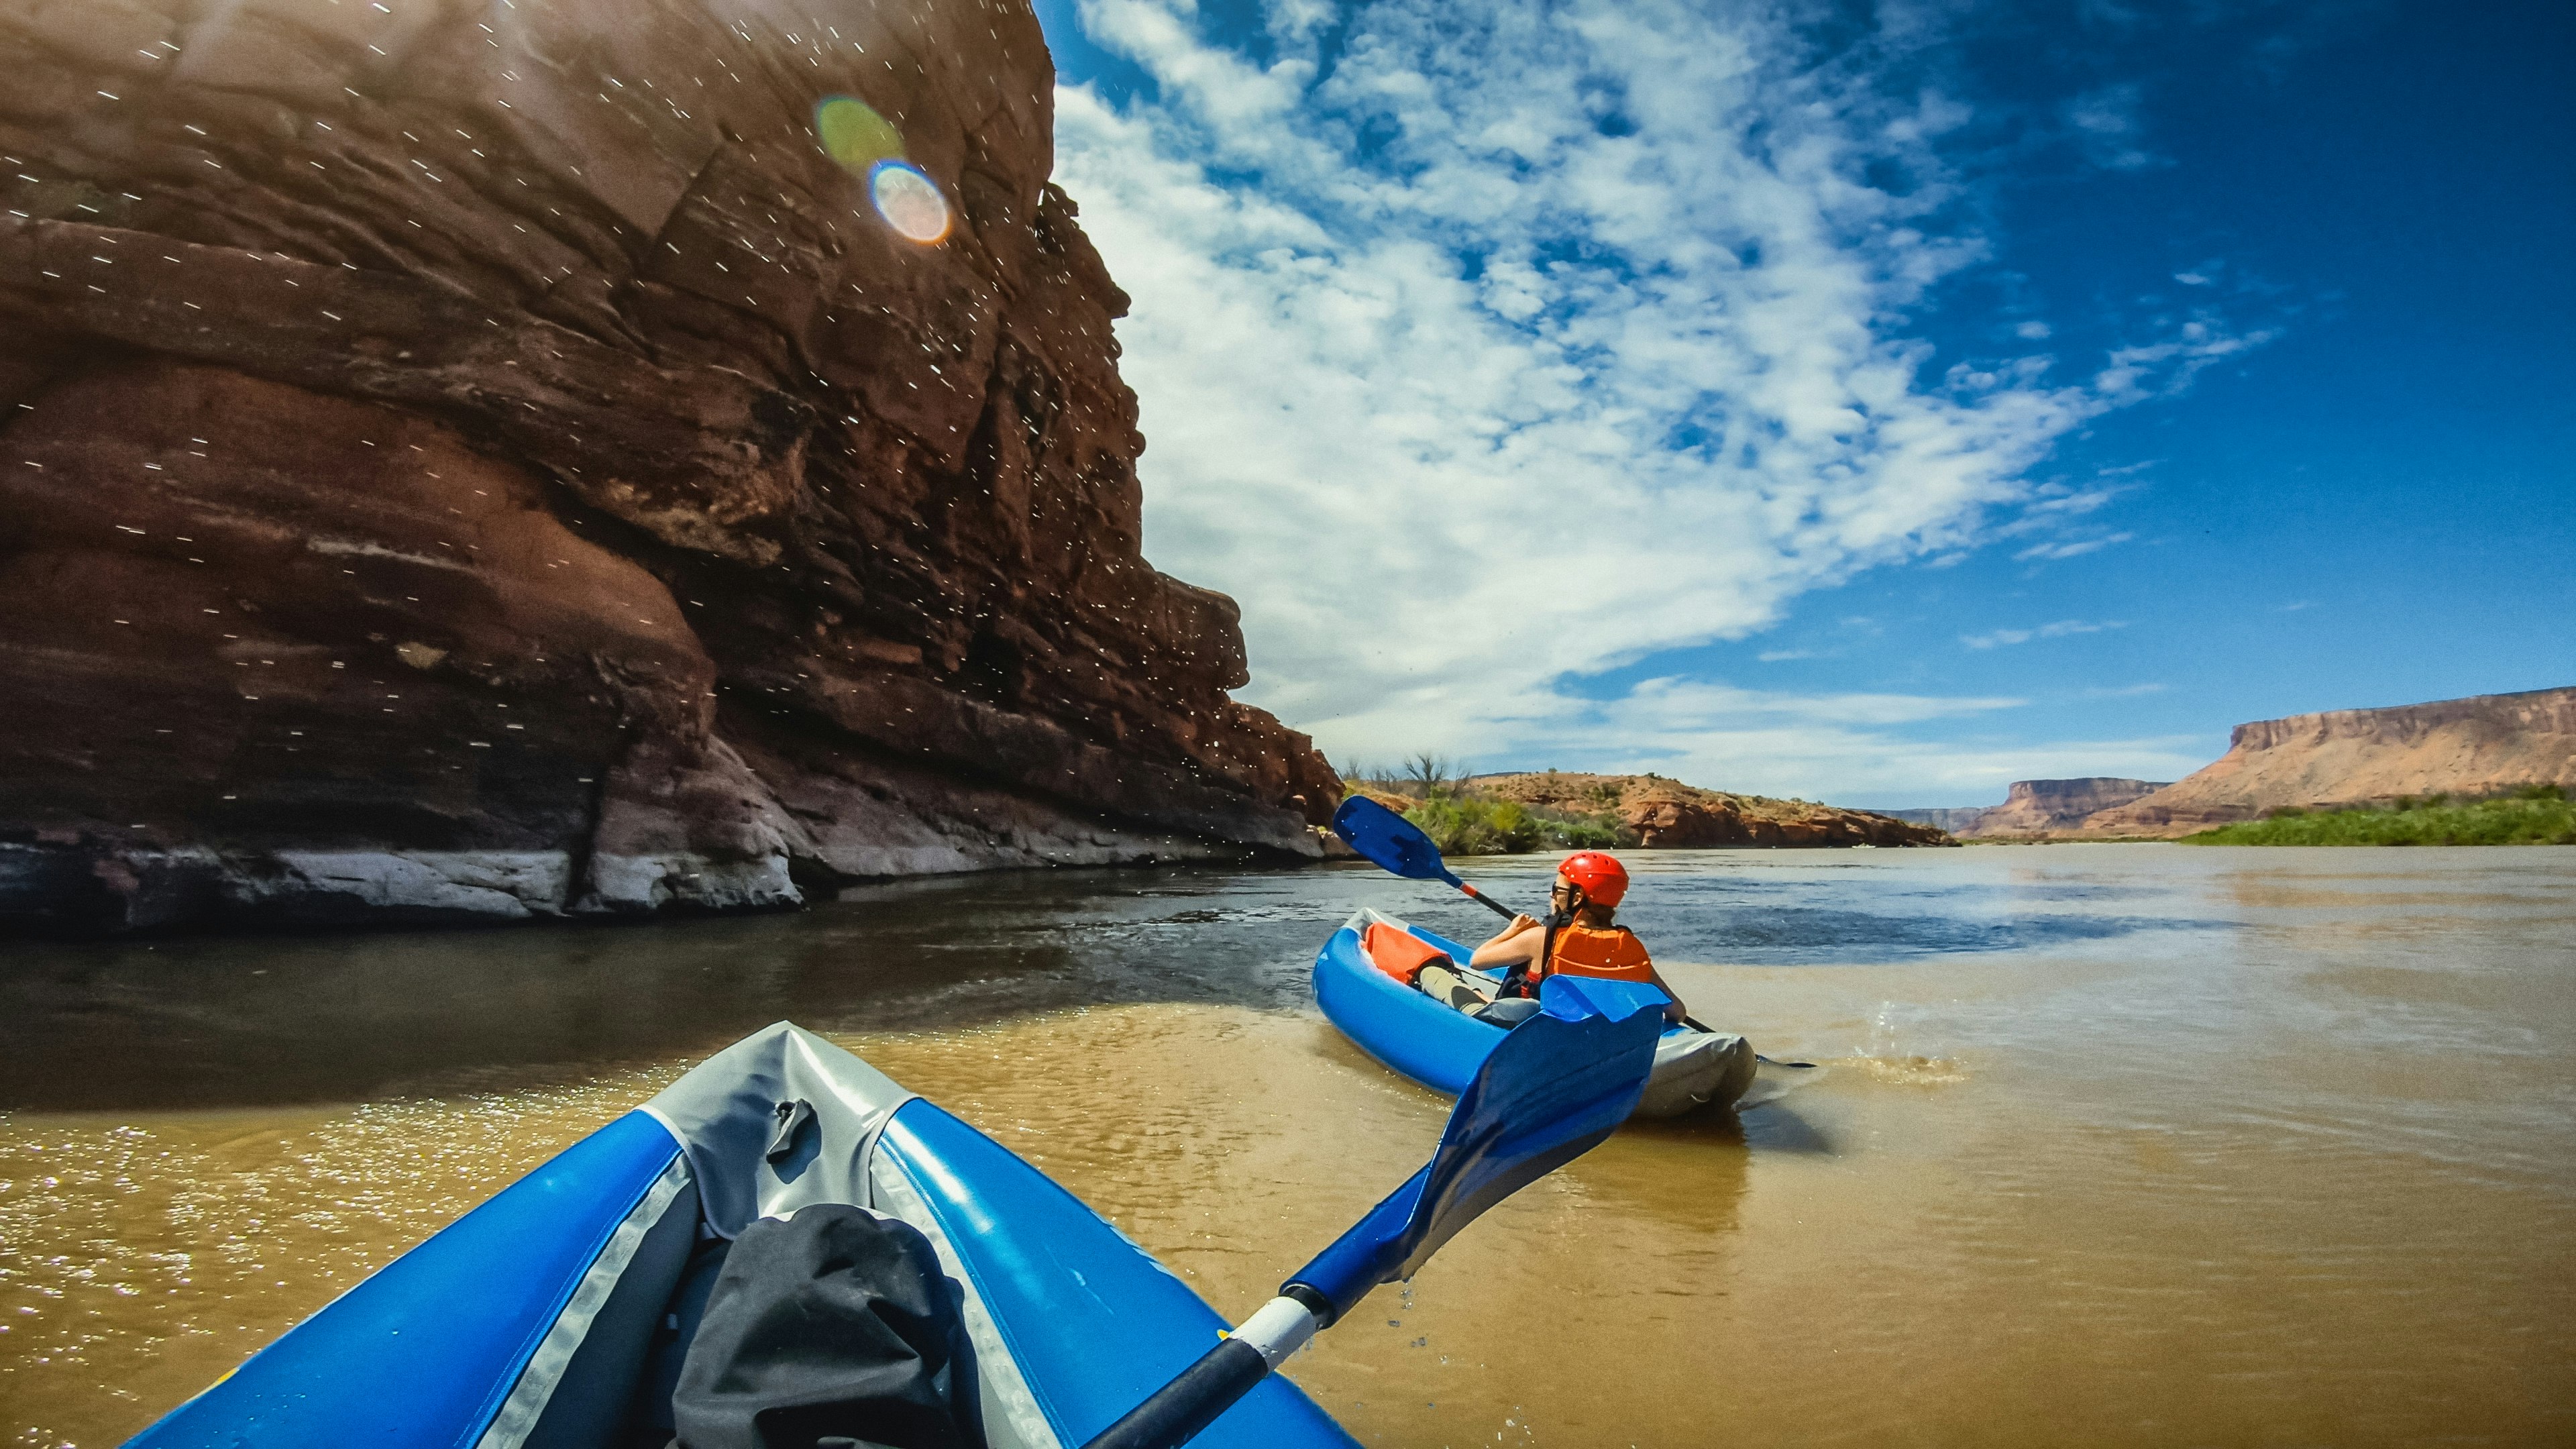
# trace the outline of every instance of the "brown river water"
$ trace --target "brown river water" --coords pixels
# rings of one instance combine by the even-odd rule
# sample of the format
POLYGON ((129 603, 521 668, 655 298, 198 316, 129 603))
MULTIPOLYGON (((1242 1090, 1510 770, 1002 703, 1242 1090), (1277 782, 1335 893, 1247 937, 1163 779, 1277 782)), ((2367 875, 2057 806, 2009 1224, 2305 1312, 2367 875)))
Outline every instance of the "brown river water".
MULTIPOLYGON (((1931 851, 1673 853, 1644 856, 1628 914, 1697 1014, 1828 1072, 1742 1116, 1632 1128, 1503 1205, 1292 1363, 1291 1374, 1363 1442, 1396 1446, 1820 1444, 2571 1444, 2576 1423, 2576 850, 2230 850, 2083 845, 1931 851)), ((782 1016, 826 1032, 1036 1161, 1236 1317, 1426 1158, 1448 1106, 1365 1059, 1314 1012, 1305 972, 1327 931, 1363 903, 1461 935, 1483 926, 1474 908, 1360 866, 1282 873, 1084 872, 887 886, 799 916, 502 931, 0 946, 0 1417, 11 1445, 113 1445, 364 1275, 739 1034, 782 1016)), ((1537 899, 1544 862, 1472 862, 1498 896, 1537 899)))

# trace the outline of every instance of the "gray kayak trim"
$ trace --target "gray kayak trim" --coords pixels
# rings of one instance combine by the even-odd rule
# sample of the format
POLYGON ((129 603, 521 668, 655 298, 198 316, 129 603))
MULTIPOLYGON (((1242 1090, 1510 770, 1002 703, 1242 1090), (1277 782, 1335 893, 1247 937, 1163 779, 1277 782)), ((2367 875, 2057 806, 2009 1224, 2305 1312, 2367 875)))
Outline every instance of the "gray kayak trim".
POLYGON ((924 1204, 904 1167, 874 1152, 867 1171, 875 1200, 865 1206, 903 1221, 922 1232, 932 1246, 944 1274, 964 1287, 961 1312, 976 1359, 980 1410, 987 1449, 1064 1449, 1060 1440, 1021 1371, 1000 1326, 987 1307, 978 1284, 936 1218, 924 1204))
POLYGON ((700 1190, 703 1215, 718 1236, 731 1240, 757 1218, 790 1216, 798 1207, 820 1203, 869 1204, 865 1168, 879 1132, 895 1111, 915 1096, 850 1052, 782 1020, 700 1063, 640 1108, 663 1124, 681 1144, 700 1190), (784 1152, 775 1152, 783 1103, 806 1107, 784 1152))
POLYGON ((476 1449, 520 1449, 534 1437, 543 1442, 538 1430, 579 1351, 592 1340, 592 1327, 649 1241, 676 1239, 677 1256, 684 1262, 696 1223, 697 1196, 688 1192, 692 1179, 685 1157, 677 1154, 615 1230, 554 1321, 476 1445, 476 1449), (674 1205, 687 1209, 685 1213, 673 1213, 674 1205))

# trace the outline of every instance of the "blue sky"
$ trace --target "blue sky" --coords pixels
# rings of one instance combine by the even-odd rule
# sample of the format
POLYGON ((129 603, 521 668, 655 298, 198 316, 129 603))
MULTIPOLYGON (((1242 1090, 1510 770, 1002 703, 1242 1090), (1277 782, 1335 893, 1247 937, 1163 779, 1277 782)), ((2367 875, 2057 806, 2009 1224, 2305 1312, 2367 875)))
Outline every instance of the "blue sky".
POLYGON ((2287 713, 2576 684, 2576 278, 2576 7, 2317 4, 1714 8, 1627 0, 1545 6, 1047 0, 1039 8, 1060 65, 1058 174, 1136 309, 1120 330, 1145 413, 1148 552, 1159 566, 1243 601, 1256 681, 1243 694, 1313 733, 1337 762, 1443 749, 1485 768, 1654 769, 1698 783, 1878 806, 1983 803, 2023 776, 2185 773, 2219 754, 2232 723, 2287 713))

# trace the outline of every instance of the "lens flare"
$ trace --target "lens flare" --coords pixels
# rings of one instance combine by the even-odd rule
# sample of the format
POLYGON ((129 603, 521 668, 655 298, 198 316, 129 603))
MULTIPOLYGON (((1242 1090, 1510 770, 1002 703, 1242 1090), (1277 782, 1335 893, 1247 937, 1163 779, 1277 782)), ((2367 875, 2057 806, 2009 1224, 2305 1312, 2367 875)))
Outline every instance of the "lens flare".
POLYGON ((894 125, 865 103, 847 95, 830 95, 817 102, 814 112, 815 131, 825 151, 856 176, 865 177, 880 161, 903 158, 905 150, 901 135, 894 125))
POLYGON ((943 240, 949 229, 951 217, 949 206, 936 183, 922 170, 902 160, 883 160, 869 170, 868 183, 872 201, 887 222, 900 236, 925 245, 943 240))

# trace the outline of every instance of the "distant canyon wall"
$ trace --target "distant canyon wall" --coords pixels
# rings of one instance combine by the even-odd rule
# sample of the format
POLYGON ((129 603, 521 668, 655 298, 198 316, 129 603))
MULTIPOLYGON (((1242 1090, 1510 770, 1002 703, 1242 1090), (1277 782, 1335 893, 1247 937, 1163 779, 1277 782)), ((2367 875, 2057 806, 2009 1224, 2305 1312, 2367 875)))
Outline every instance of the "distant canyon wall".
POLYGON ((2538 783, 2576 788, 2576 687, 2382 708, 2330 711, 2238 725, 2225 756, 2183 780, 2169 784, 2109 778, 2014 782, 2002 806, 1882 812, 1947 830, 1964 839, 2066 839, 2171 838, 2293 807, 2312 810, 2375 805, 2438 794, 2475 798, 2538 783))
MULTIPOLYGON (((1111 322, 1126 306, 1050 175, 1053 67, 1026 3, 715 0, 0 0, 0 691, 0 923, 95 930, 220 921, 445 920, 789 905, 853 879, 1050 863, 1309 855, 1338 783, 1304 736, 1227 697, 1248 675, 1233 602, 1155 571, 1141 556, 1136 401, 1119 376, 1111 322), (869 106, 952 212, 944 240, 910 240, 870 203, 870 180, 817 145, 817 104, 838 94, 869 106)), ((899 218, 927 235, 920 195, 899 218)))
POLYGON ((2127 804, 2163 788, 2169 783, 2110 777, 2090 777, 2073 779, 2014 781, 2009 787, 2006 803, 1989 807, 1891 810, 1882 813, 1940 828, 1962 838, 2033 837, 2077 830, 2095 813, 2127 804))
POLYGON ((2096 813, 2083 821, 2083 833, 2094 836, 2172 836, 2261 817, 2283 807, 2318 809, 2385 804, 2401 798, 2443 794, 2477 797, 2537 783, 2576 788, 2576 688, 2559 688, 2386 708, 2329 711, 2238 725, 2225 756, 2185 779, 2128 804, 2096 813))

